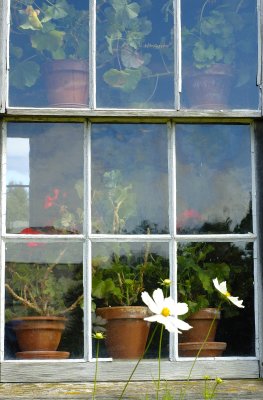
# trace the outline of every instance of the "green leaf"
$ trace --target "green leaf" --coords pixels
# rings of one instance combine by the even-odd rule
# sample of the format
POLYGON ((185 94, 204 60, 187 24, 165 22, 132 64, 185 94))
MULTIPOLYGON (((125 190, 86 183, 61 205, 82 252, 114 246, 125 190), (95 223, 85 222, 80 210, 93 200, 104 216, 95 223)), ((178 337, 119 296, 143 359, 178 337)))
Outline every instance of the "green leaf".
POLYGON ((65 33, 66 32, 56 30, 52 30, 52 31, 46 33, 38 32, 33 36, 31 37, 31 41, 32 47, 38 50, 39 51, 43 51, 45 50, 51 52, 49 53, 54 53, 59 50, 62 46, 65 33))
POLYGON ((130 18, 133 19, 133 18, 137 18, 140 11, 140 7, 138 3, 134 2, 132 3, 127 5, 127 13, 130 18))
POLYGON ((103 76, 104 79, 107 84, 115 88, 119 88, 125 92, 130 92, 134 90, 137 86, 141 78, 141 71, 139 70, 135 70, 127 69, 123 70, 111 69, 110 70, 106 72, 103 76))
POLYGON ((46 10, 45 11, 45 17, 41 20, 42 24, 44 22, 46 22, 52 19, 58 19, 66 17, 68 14, 65 10, 66 7, 67 9, 67 4, 63 1, 61 1, 51 6, 47 6, 46 10))
POLYGON ((10 80, 13 86, 19 89, 23 89, 25 86, 28 87, 32 87, 40 76, 40 68, 38 64, 32 61, 25 61, 14 66, 10 75, 10 80))

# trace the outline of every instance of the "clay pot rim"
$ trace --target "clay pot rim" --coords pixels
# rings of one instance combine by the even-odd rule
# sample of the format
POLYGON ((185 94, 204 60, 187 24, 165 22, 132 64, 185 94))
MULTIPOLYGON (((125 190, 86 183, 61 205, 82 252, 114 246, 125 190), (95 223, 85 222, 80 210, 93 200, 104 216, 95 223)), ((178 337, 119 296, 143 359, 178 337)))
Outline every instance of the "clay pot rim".
POLYGON ((47 61, 43 64, 43 68, 46 73, 49 73, 51 68, 53 70, 51 71, 56 71, 60 72, 61 70, 65 71, 69 70, 70 71, 74 70, 75 71, 84 72, 88 74, 88 61, 83 59, 75 60, 77 59, 61 59, 57 60, 51 60, 47 61))
POLYGON ((210 307, 211 308, 203 308, 196 312, 188 316, 187 320, 196 319, 212 319, 215 317, 216 319, 220 319, 221 315, 221 312, 216 308, 210 307))
POLYGON ((96 309, 96 313, 102 317, 106 319, 113 319, 138 318, 142 319, 150 315, 150 312, 147 306, 115 306, 109 307, 111 306, 107 307, 100 307, 96 309))
POLYGON ((14 322, 21 321, 33 321, 40 320, 61 321, 67 321, 67 318, 62 316, 56 316, 50 315, 52 316, 47 315, 49 316, 26 316, 16 317, 11 320, 12 321, 16 321, 14 322))
POLYGON ((190 350, 188 349, 198 350, 202 347, 201 346, 203 347, 202 350, 214 349, 221 350, 225 350, 227 345, 227 343, 225 342, 205 342, 207 343, 199 342, 188 342, 184 343, 179 343, 178 347, 182 350, 190 350))

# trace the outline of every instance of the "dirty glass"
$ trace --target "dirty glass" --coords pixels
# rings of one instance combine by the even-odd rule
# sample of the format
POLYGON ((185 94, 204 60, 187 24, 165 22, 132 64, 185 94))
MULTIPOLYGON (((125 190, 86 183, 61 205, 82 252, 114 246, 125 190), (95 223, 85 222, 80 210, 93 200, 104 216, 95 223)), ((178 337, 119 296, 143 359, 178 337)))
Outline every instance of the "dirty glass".
POLYGON ((82 232, 83 218, 83 124, 49 123, 9 123, 7 131, 7 167, 6 190, 6 233, 39 234, 76 234, 82 232))
POLYGON ((97 107, 122 108, 174 108, 174 36, 173 32, 174 18, 172 1, 162 0, 119 1, 111 0, 107 1, 97 0, 97 27, 96 31, 97 37, 96 46, 97 52, 96 56, 97 78, 97 107))
POLYGON ((115 234, 122 233, 135 234, 152 233, 168 233, 168 192, 167 129, 166 125, 138 124, 95 124, 92 126, 91 147, 92 156, 91 165, 92 232, 97 233, 111 233, 115 234))
POLYGON ((257 0, 251 0, 212 0, 183 0, 181 4, 182 22, 182 70, 183 84, 181 102, 182 108, 209 109, 233 109, 237 108, 250 109, 259 109, 259 91, 256 85, 257 71, 257 41, 258 37, 257 28, 257 0))
POLYGON ((81 306, 83 298, 82 243, 69 243, 65 242, 49 243, 32 239, 28 241, 7 243, 6 248, 5 281, 5 359, 56 359, 79 358, 83 357, 83 314, 81 306))
POLYGON ((251 190, 252 192, 251 171, 250 125, 221 125, 217 124, 205 125, 187 125, 177 124, 176 129, 176 166, 177 188, 177 232, 186 234, 201 233, 247 233, 252 231, 251 190))
POLYGON ((179 336, 179 356, 185 357, 190 356, 195 356, 207 334, 213 319, 216 315, 214 326, 207 342, 200 356, 255 356, 254 291, 253 264, 253 244, 245 242, 226 243, 204 242, 178 243, 177 272, 177 279, 178 301, 186 302, 189 307, 188 322, 193 328, 179 336), (216 277, 219 283, 226 281, 229 294, 223 296, 214 286, 212 282, 216 277), (238 307, 228 300, 227 295, 237 297, 243 301, 244 308, 238 307), (201 317, 207 319, 210 313, 210 320, 205 329, 201 331, 201 317), (210 309, 205 318, 199 312, 204 309, 210 309), (197 312, 199 321, 192 321, 197 312))
POLYGON ((87 107, 88 103, 88 31, 89 27, 88 12, 89 2, 80 0, 57 0, 51 2, 47 0, 21 0, 11 0, 11 18, 10 41, 9 105, 27 107, 87 107))
MULTIPOLYGON (((169 247, 167 243, 158 243, 148 242, 134 243, 128 242, 108 243, 102 242, 92 244, 92 288, 93 332, 103 332, 106 337, 106 343, 101 344, 100 357, 112 357, 116 359, 137 359, 143 354, 146 342, 151 336, 156 323, 151 324, 140 319, 149 316, 148 309, 142 301, 140 292, 146 291, 152 296, 154 289, 162 287, 160 282, 169 277, 169 247), (136 336, 137 330, 140 336, 136 336)), ((145 358, 157 358, 160 333, 160 328, 156 333, 145 358)), ((163 336, 162 357, 168 358, 169 353, 169 336, 167 330, 163 336)), ((93 351, 95 356, 96 345, 94 342, 93 351)), ((170 288, 167 288, 167 296, 170 288)))

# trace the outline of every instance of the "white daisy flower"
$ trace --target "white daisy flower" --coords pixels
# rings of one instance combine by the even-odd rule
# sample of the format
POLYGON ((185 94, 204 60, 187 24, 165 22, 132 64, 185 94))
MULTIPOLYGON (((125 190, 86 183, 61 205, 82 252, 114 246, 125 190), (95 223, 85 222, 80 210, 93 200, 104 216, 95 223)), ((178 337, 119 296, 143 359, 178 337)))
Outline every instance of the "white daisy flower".
POLYGON ((244 305, 242 305, 243 301, 244 300, 240 300, 238 299, 240 298, 231 296, 231 295, 228 291, 226 285, 226 281, 224 281, 219 284, 218 280, 216 277, 213 281, 213 283, 216 289, 224 296, 235 305, 240 308, 244 308, 244 305))
POLYGON ((192 327, 187 323, 179 319, 178 320, 178 315, 182 315, 188 312, 188 305, 185 303, 177 303, 170 297, 165 298, 162 290, 159 288, 153 291, 153 298, 146 292, 142 292, 141 296, 144 303, 147 305, 151 312, 155 314, 151 316, 143 319, 152 322, 157 322, 163 324, 169 332, 177 332, 181 333, 180 330, 188 330, 192 327))

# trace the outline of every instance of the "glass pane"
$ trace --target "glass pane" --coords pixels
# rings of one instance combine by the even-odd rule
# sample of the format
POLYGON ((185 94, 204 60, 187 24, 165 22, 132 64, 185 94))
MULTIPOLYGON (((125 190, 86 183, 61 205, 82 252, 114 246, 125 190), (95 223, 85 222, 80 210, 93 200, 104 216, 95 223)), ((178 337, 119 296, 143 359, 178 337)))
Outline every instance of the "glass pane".
POLYGON ((97 107, 129 108, 174 108, 174 61, 173 30, 174 18, 172 1, 162 0, 139 0, 135 2, 131 0, 106 0, 97 0, 97 107))
POLYGON ((193 125, 177 125, 176 141, 177 155, 177 228, 179 233, 247 233, 252 231, 251 190, 251 161, 250 138, 250 125, 193 125))
POLYGON ((20 359, 33 358, 78 358, 83 357, 83 315, 81 306, 83 298, 82 243, 68 243, 64 242, 50 243, 34 241, 25 243, 7 243, 6 248, 6 297, 5 316, 6 320, 5 335, 5 358, 10 359, 16 358, 20 359), (57 328, 53 325, 57 322, 55 317, 64 317, 57 328), (63 337, 60 342, 60 333, 63 337), (37 328, 43 328, 40 332, 37 328), (31 328, 32 323, 36 324, 31 328))
POLYGON ((119 124, 111 125, 110 124, 93 125, 92 138, 92 229, 94 233, 133 233, 137 234, 150 233, 166 233, 168 229, 168 200, 167 149, 167 130, 166 125, 153 125, 119 124))
POLYGON ((10 69, 9 82, 10 86, 9 97, 10 106, 37 107, 87 107, 88 101, 88 1, 74 0, 56 0, 51 2, 47 0, 34 1, 30 0, 19 1, 11 0, 10 62, 10 69))
MULTIPOLYGON (((187 303, 189 307, 189 323, 193 326, 193 314, 205 308, 216 307, 221 309, 221 318, 215 321, 215 337, 210 337, 206 346, 206 351, 218 352, 209 355, 238 356, 255 356, 254 298, 253 257, 253 243, 237 242, 235 243, 179 243, 178 248, 178 300, 187 303), (243 301, 244 308, 239 308, 222 296, 215 288, 211 281, 217 277, 219 282, 227 281, 227 292, 243 301)), ((184 332, 179 337, 179 356, 195 356, 197 351, 192 349, 192 342, 198 342, 197 349, 199 349, 203 339, 199 329, 194 327, 189 331, 191 338, 184 332), (190 354, 189 351, 195 351, 195 354, 190 354), (193 336, 198 333, 198 337, 193 336)), ((210 321, 204 335, 205 337, 211 324, 210 321)), ((215 311, 211 314, 215 316, 215 311)))
POLYGON ((73 234, 82 232, 83 218, 83 124, 51 123, 9 123, 7 137, 7 233, 35 234, 42 233, 73 234))
POLYGON ((183 0, 182 6, 183 78, 182 108, 211 109, 229 109, 233 108, 258 109, 259 105, 259 92, 256 85, 257 69, 257 43, 258 39, 257 26, 257 0, 224 0, 218 1, 196 0, 183 0))
MULTIPOLYGON (((92 271, 93 277, 92 281, 93 317, 93 331, 106 331, 106 347, 102 346, 100 356, 111 356, 115 358, 138 358, 143 354, 145 342, 151 335, 156 323, 150 325, 141 320, 148 315, 148 309, 141 299, 141 292, 145 290, 151 295, 153 291, 160 286, 161 281, 169 277, 169 248, 167 243, 151 243, 94 243, 92 250, 92 271), (134 337, 135 333, 131 319, 134 320, 136 327, 140 327, 141 338, 136 342, 134 337), (123 318, 128 318, 127 325, 123 322, 123 318), (119 311, 126 316, 119 317, 119 311), (127 317, 126 313, 132 315, 127 317)), ((157 330, 152 343, 146 356, 156 358, 158 354, 159 330, 157 330)), ((169 351, 168 333, 166 330, 162 347, 163 351, 162 356, 168 357, 169 351)))

